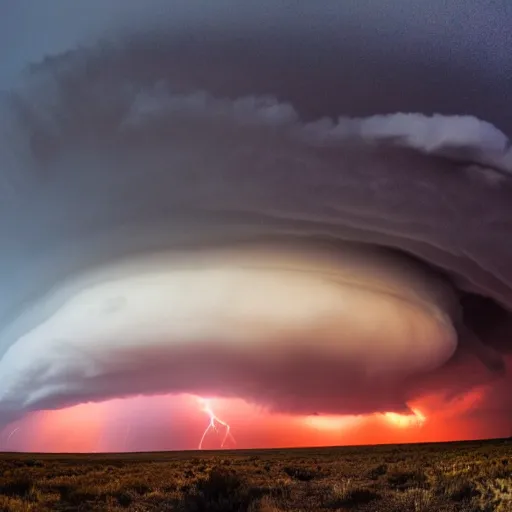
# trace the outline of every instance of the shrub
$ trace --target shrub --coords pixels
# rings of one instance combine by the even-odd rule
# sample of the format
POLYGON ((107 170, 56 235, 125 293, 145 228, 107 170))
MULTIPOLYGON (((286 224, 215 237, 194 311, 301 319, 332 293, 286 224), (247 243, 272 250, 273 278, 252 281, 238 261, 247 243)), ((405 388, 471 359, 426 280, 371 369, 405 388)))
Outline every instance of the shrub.
POLYGON ((436 493, 444 496, 455 502, 467 501, 474 497, 479 495, 480 493, 477 488, 475 483, 466 476, 461 474, 456 475, 451 475, 443 477, 438 480, 436 487, 436 493))
POLYGON ((421 471, 416 470, 408 471, 404 471, 396 470, 388 474, 387 479, 389 486, 397 490, 404 490, 412 488, 423 488, 427 486, 427 478, 425 474, 421 471))
POLYGON ((120 491, 116 496, 118 502, 120 506, 124 507, 128 507, 132 504, 133 500, 133 496, 129 492, 125 491, 120 491))
POLYGON ((431 490, 417 489, 419 488, 413 489, 414 488, 395 494, 394 501, 398 510, 417 512, 428 512, 433 510, 432 505, 435 498, 431 490))
POLYGON ((33 487, 33 482, 29 478, 23 477, 17 478, 10 478, 0 482, 0 495, 3 495, 13 497, 24 497, 28 495, 31 491, 33 487))
POLYGON ((258 496, 257 489, 251 489, 239 476, 232 472, 222 469, 213 469, 209 474, 207 478, 197 481, 195 485, 184 497, 184 503, 185 509, 189 512, 239 512, 243 510, 247 510, 250 505, 258 496))
POLYGON ((382 498, 379 494, 367 488, 354 483, 349 478, 334 485, 332 489, 333 499, 329 506, 334 508, 347 507, 355 507, 367 504, 370 502, 382 498))
POLYGON ((289 476, 297 480, 306 482, 311 480, 315 478, 316 474, 312 471, 308 469, 299 467, 290 467, 288 466, 283 468, 283 471, 289 476))
POLYGON ((369 470, 368 474, 368 478, 372 480, 376 480, 381 476, 387 473, 388 469, 388 468, 387 464, 381 464, 369 470))

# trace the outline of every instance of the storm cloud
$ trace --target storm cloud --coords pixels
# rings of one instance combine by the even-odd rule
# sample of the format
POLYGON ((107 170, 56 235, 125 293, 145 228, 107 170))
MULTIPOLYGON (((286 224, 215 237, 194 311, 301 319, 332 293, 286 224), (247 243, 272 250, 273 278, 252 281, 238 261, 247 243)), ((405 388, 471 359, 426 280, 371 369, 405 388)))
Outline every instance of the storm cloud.
MULTIPOLYGON (((33 63, 18 84, 10 86, 1 96, 1 262, 5 272, 0 300, 0 417, 7 422, 29 411, 138 394, 195 393, 243 398, 281 411, 355 414, 406 410, 410 401, 439 389, 454 394, 485 384, 508 381, 507 364, 512 328, 512 244, 512 155, 508 135, 512 127, 497 72, 487 61, 476 79, 466 72, 474 57, 461 58, 439 86, 423 96, 421 77, 438 80, 446 68, 439 52, 416 64, 417 81, 404 61, 380 54, 374 40, 356 51, 356 36, 344 40, 332 29, 321 36, 281 10, 259 27, 249 22, 253 9, 240 15, 199 14, 192 8, 183 27, 147 19, 139 31, 119 30, 114 37, 96 43, 90 34, 88 44, 33 63), (477 91, 493 86, 496 95, 476 103, 477 91), (449 99, 452 81, 464 92, 449 99), (399 78, 393 75, 399 64, 405 69, 399 78), (373 57, 365 69, 362 54, 373 57), (327 52, 329 43, 340 53, 327 52), (282 21, 280 38, 276 20, 282 21)), ((333 28, 319 3, 313 19, 333 28)), ((364 12, 364 7, 338 22, 348 26, 364 12)))

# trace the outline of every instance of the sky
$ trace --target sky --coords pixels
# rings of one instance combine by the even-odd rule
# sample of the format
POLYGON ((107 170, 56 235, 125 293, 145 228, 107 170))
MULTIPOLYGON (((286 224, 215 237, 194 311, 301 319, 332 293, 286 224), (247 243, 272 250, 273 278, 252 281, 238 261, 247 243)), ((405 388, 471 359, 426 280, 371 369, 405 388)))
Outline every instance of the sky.
POLYGON ((462 7, 439 1, 381 2, 256 2, 108 1, 0 2, 0 263, 4 269, 0 301, 0 449, 15 451, 145 451, 231 447, 242 448, 435 441, 512 436, 511 370, 512 282, 510 230, 512 226, 512 117, 507 89, 512 77, 512 8, 508 1, 467 1, 462 7))

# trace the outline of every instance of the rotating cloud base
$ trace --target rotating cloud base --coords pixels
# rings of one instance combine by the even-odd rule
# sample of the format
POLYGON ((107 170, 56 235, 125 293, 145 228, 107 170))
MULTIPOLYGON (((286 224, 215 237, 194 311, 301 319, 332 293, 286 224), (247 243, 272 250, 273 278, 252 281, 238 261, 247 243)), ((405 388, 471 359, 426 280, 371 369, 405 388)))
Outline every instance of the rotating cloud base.
MULTIPOLYGON (((352 397, 356 388, 382 394, 382 386, 395 390, 406 377, 437 368, 450 358, 456 349, 457 335, 451 321, 457 304, 450 288, 430 272, 402 257, 348 246, 337 252, 251 247, 195 252, 169 252, 126 260, 82 274, 61 285, 39 302, 55 303, 54 312, 38 325, 30 325, 30 313, 17 320, 27 327, 0 360, 0 407, 4 415, 19 415, 33 409, 62 407, 87 400, 102 400, 110 397, 167 392, 203 393, 263 400, 279 409, 308 405, 308 398, 321 397, 323 386, 340 388, 338 409, 359 413, 357 402, 343 402, 343 389, 350 385, 352 397), (295 392, 291 383, 296 375, 311 382, 295 392)), ((333 404, 325 404, 325 413, 333 404)))

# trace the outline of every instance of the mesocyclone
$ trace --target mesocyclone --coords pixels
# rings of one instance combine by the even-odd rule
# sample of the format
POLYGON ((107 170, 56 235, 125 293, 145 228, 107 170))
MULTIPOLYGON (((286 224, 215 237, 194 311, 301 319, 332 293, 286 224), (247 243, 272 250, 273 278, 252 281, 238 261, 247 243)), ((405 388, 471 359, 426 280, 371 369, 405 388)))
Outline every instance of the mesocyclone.
MULTIPOLYGON (((305 249, 254 246, 196 252, 172 252, 129 260, 78 276, 51 291, 60 304, 48 318, 23 333, 2 357, 0 369, 3 379, 0 402, 20 409, 55 405, 51 402, 67 395, 85 393, 97 399, 138 393, 141 381, 146 393, 174 391, 233 393, 262 395, 266 393, 264 376, 275 370, 309 372, 325 363, 336 364, 339 385, 350 380, 353 386, 370 389, 380 382, 400 382, 408 376, 434 369, 444 363, 456 350, 457 336, 453 323, 458 313, 457 297, 451 287, 426 268, 399 255, 346 244, 333 252, 305 249)), ((43 297, 41 301, 49 303, 53 297, 43 297)))
MULTIPOLYGON (((428 97, 422 88, 434 89, 438 81, 413 53, 397 83, 396 63, 381 60, 380 45, 364 47, 364 60, 334 31, 317 34, 294 19, 284 27, 254 26, 246 15, 243 34, 237 29, 205 31, 201 42, 155 27, 124 35, 114 44, 92 44, 42 61, 31 68, 23 83, 2 96, 0 219, 2 284, 0 299, 0 420, 5 421, 33 409, 53 408, 110 397, 167 392, 190 392, 241 397, 283 411, 349 413, 403 410, 418 390, 416 380, 441 368, 451 385, 472 388, 472 350, 495 375, 502 375, 512 330, 511 169, 510 130, 498 82, 490 79, 467 88, 468 94, 451 94, 449 84, 428 97), (487 92, 488 111, 474 99, 475 90, 487 92), (420 74, 410 89, 413 67, 420 74)), ((451 66, 438 72, 450 84, 467 71, 451 66)), ((331 26, 320 7, 311 7, 313 19, 331 26)))

